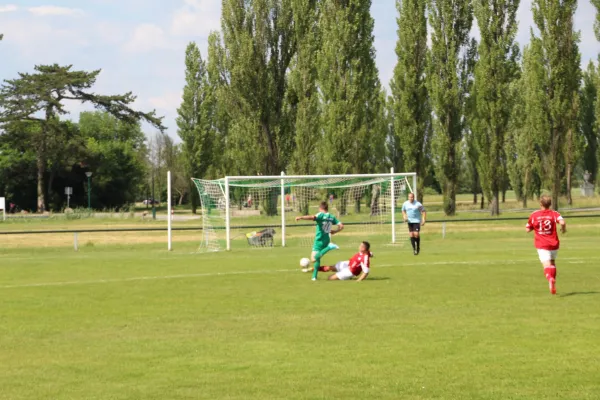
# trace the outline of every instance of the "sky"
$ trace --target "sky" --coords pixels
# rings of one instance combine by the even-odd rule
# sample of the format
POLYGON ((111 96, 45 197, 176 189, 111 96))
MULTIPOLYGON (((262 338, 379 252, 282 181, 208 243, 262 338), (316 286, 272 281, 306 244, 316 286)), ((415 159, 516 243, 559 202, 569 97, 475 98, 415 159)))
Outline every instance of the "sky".
MULTIPOLYGON (((207 38, 211 30, 219 30, 220 24, 221 0, 13 0, 12 4, 0 1, 0 33, 5 33, 4 41, 0 43, 0 80, 17 77, 17 72, 31 72, 34 65, 58 63, 85 70, 102 69, 94 91, 103 94, 116 94, 131 91, 138 96, 135 107, 144 111, 156 110, 158 114, 164 116, 169 135, 177 139, 175 119, 184 84, 184 53, 186 45, 191 41, 197 42, 203 55, 206 56, 207 38)), ((375 22, 375 44, 380 78, 385 87, 390 82, 396 61, 395 46, 397 35, 395 0, 373 0, 372 12, 375 22)), ((596 60, 600 51, 600 45, 594 37, 593 26, 596 11, 589 0, 580 0, 574 25, 581 33, 580 49, 583 69, 590 60, 596 60)), ((519 29, 517 40, 521 45, 528 43, 532 24, 531 0, 522 0, 519 11, 519 29)), ((77 119, 78 113, 86 108, 72 103, 70 118, 77 119)), ((153 129, 145 126, 148 134, 153 129)), ((472 32, 477 37, 477 28, 472 32)))

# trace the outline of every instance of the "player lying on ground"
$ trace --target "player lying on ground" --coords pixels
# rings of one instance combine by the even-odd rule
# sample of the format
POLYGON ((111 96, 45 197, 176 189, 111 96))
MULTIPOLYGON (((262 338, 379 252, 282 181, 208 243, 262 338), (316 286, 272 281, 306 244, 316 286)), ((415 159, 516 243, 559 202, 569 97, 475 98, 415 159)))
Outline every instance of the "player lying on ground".
POLYGON ((426 211, 422 204, 415 199, 414 193, 409 193, 407 202, 403 202, 402 211, 404 222, 408 222, 408 226, 411 243, 413 249, 414 255, 418 255, 420 252, 420 235, 421 227, 425 225, 426 221, 426 211))
POLYGON ((311 256, 311 260, 314 264, 314 268, 312 280, 316 280, 320 266, 321 258, 328 252, 332 250, 339 249, 339 247, 330 241, 330 235, 334 235, 342 231, 344 227, 342 223, 333 215, 328 212, 328 203, 324 201, 320 203, 319 209, 319 213, 315 215, 296 217, 296 221, 304 220, 315 221, 316 225, 316 234, 311 256), (332 226, 337 226, 337 230, 332 230, 332 226))
POLYGON ((556 265, 556 261, 560 244, 557 231, 557 224, 560 224, 562 233, 566 233, 566 224, 562 216, 557 212, 550 209, 552 202, 550 196, 542 195, 540 199, 541 209, 532 213, 526 226, 527 232, 535 231, 534 243, 538 253, 539 258, 543 266, 545 276, 548 281, 551 294, 556 294, 556 278, 557 274, 556 265))
MULTIPOLYGON (((373 255, 370 251, 370 243, 365 241, 360 244, 358 253, 353 256, 349 261, 340 261, 334 266, 324 266, 319 268, 319 271, 324 272, 336 272, 336 273, 328 277, 328 280, 349 280, 354 277, 358 277, 357 281, 362 281, 366 279, 370 272, 370 261, 373 255)), ((302 269, 303 272, 309 272, 314 271, 314 268, 302 269)))

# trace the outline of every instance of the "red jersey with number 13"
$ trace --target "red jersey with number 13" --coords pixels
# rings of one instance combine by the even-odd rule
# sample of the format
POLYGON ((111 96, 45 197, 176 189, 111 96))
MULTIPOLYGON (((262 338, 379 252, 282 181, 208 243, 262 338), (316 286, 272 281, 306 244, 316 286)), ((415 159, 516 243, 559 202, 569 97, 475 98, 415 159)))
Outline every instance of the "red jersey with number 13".
POLYGON ((558 237, 557 226, 561 220, 563 220, 562 216, 557 212, 553 210, 539 210, 531 214, 526 227, 535 231, 535 236, 534 242, 537 249, 546 250, 558 250, 560 246, 560 242, 558 237))

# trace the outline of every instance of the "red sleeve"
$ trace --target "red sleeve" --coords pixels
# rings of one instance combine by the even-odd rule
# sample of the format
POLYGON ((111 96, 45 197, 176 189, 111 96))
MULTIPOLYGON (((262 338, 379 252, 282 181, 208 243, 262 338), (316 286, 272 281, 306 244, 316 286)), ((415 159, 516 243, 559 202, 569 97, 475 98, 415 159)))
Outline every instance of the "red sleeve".
POLYGON ((532 216, 530 216, 526 225, 526 228, 531 229, 533 229, 533 223, 532 216))

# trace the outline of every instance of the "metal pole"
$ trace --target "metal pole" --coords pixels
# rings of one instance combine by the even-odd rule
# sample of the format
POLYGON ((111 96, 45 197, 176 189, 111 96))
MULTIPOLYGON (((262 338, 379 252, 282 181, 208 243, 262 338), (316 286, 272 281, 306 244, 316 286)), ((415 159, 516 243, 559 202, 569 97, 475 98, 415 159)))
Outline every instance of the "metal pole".
POLYGON ((172 210, 172 194, 171 189, 172 191, 171 184, 171 171, 167 171, 168 193, 168 213, 167 217, 168 221, 168 251, 172 251, 172 214, 171 216, 172 210))
POLYGON ((283 177, 285 176, 285 172, 282 171, 281 174, 282 177, 281 182, 281 222, 282 226, 281 231, 282 243, 282 247, 285 247, 286 244, 285 239, 286 232, 285 227, 285 181, 283 177))
POLYGON ((227 251, 231 250, 230 235, 230 202, 229 177, 225 177, 225 208, 226 238, 226 247, 227 251))
POLYGON ((394 168, 392 166, 391 171, 392 176, 390 177, 391 182, 391 215, 392 237, 392 244, 396 243, 395 221, 395 205, 396 201, 395 197, 394 176, 393 177, 394 172, 394 168))
POLYGON ((156 220, 156 212, 155 199, 154 180, 154 169, 153 167, 152 174, 152 199, 151 197, 152 205, 152 216, 153 220, 156 220))
POLYGON ((446 222, 443 222, 442 225, 442 238, 445 239, 446 233, 446 222))

